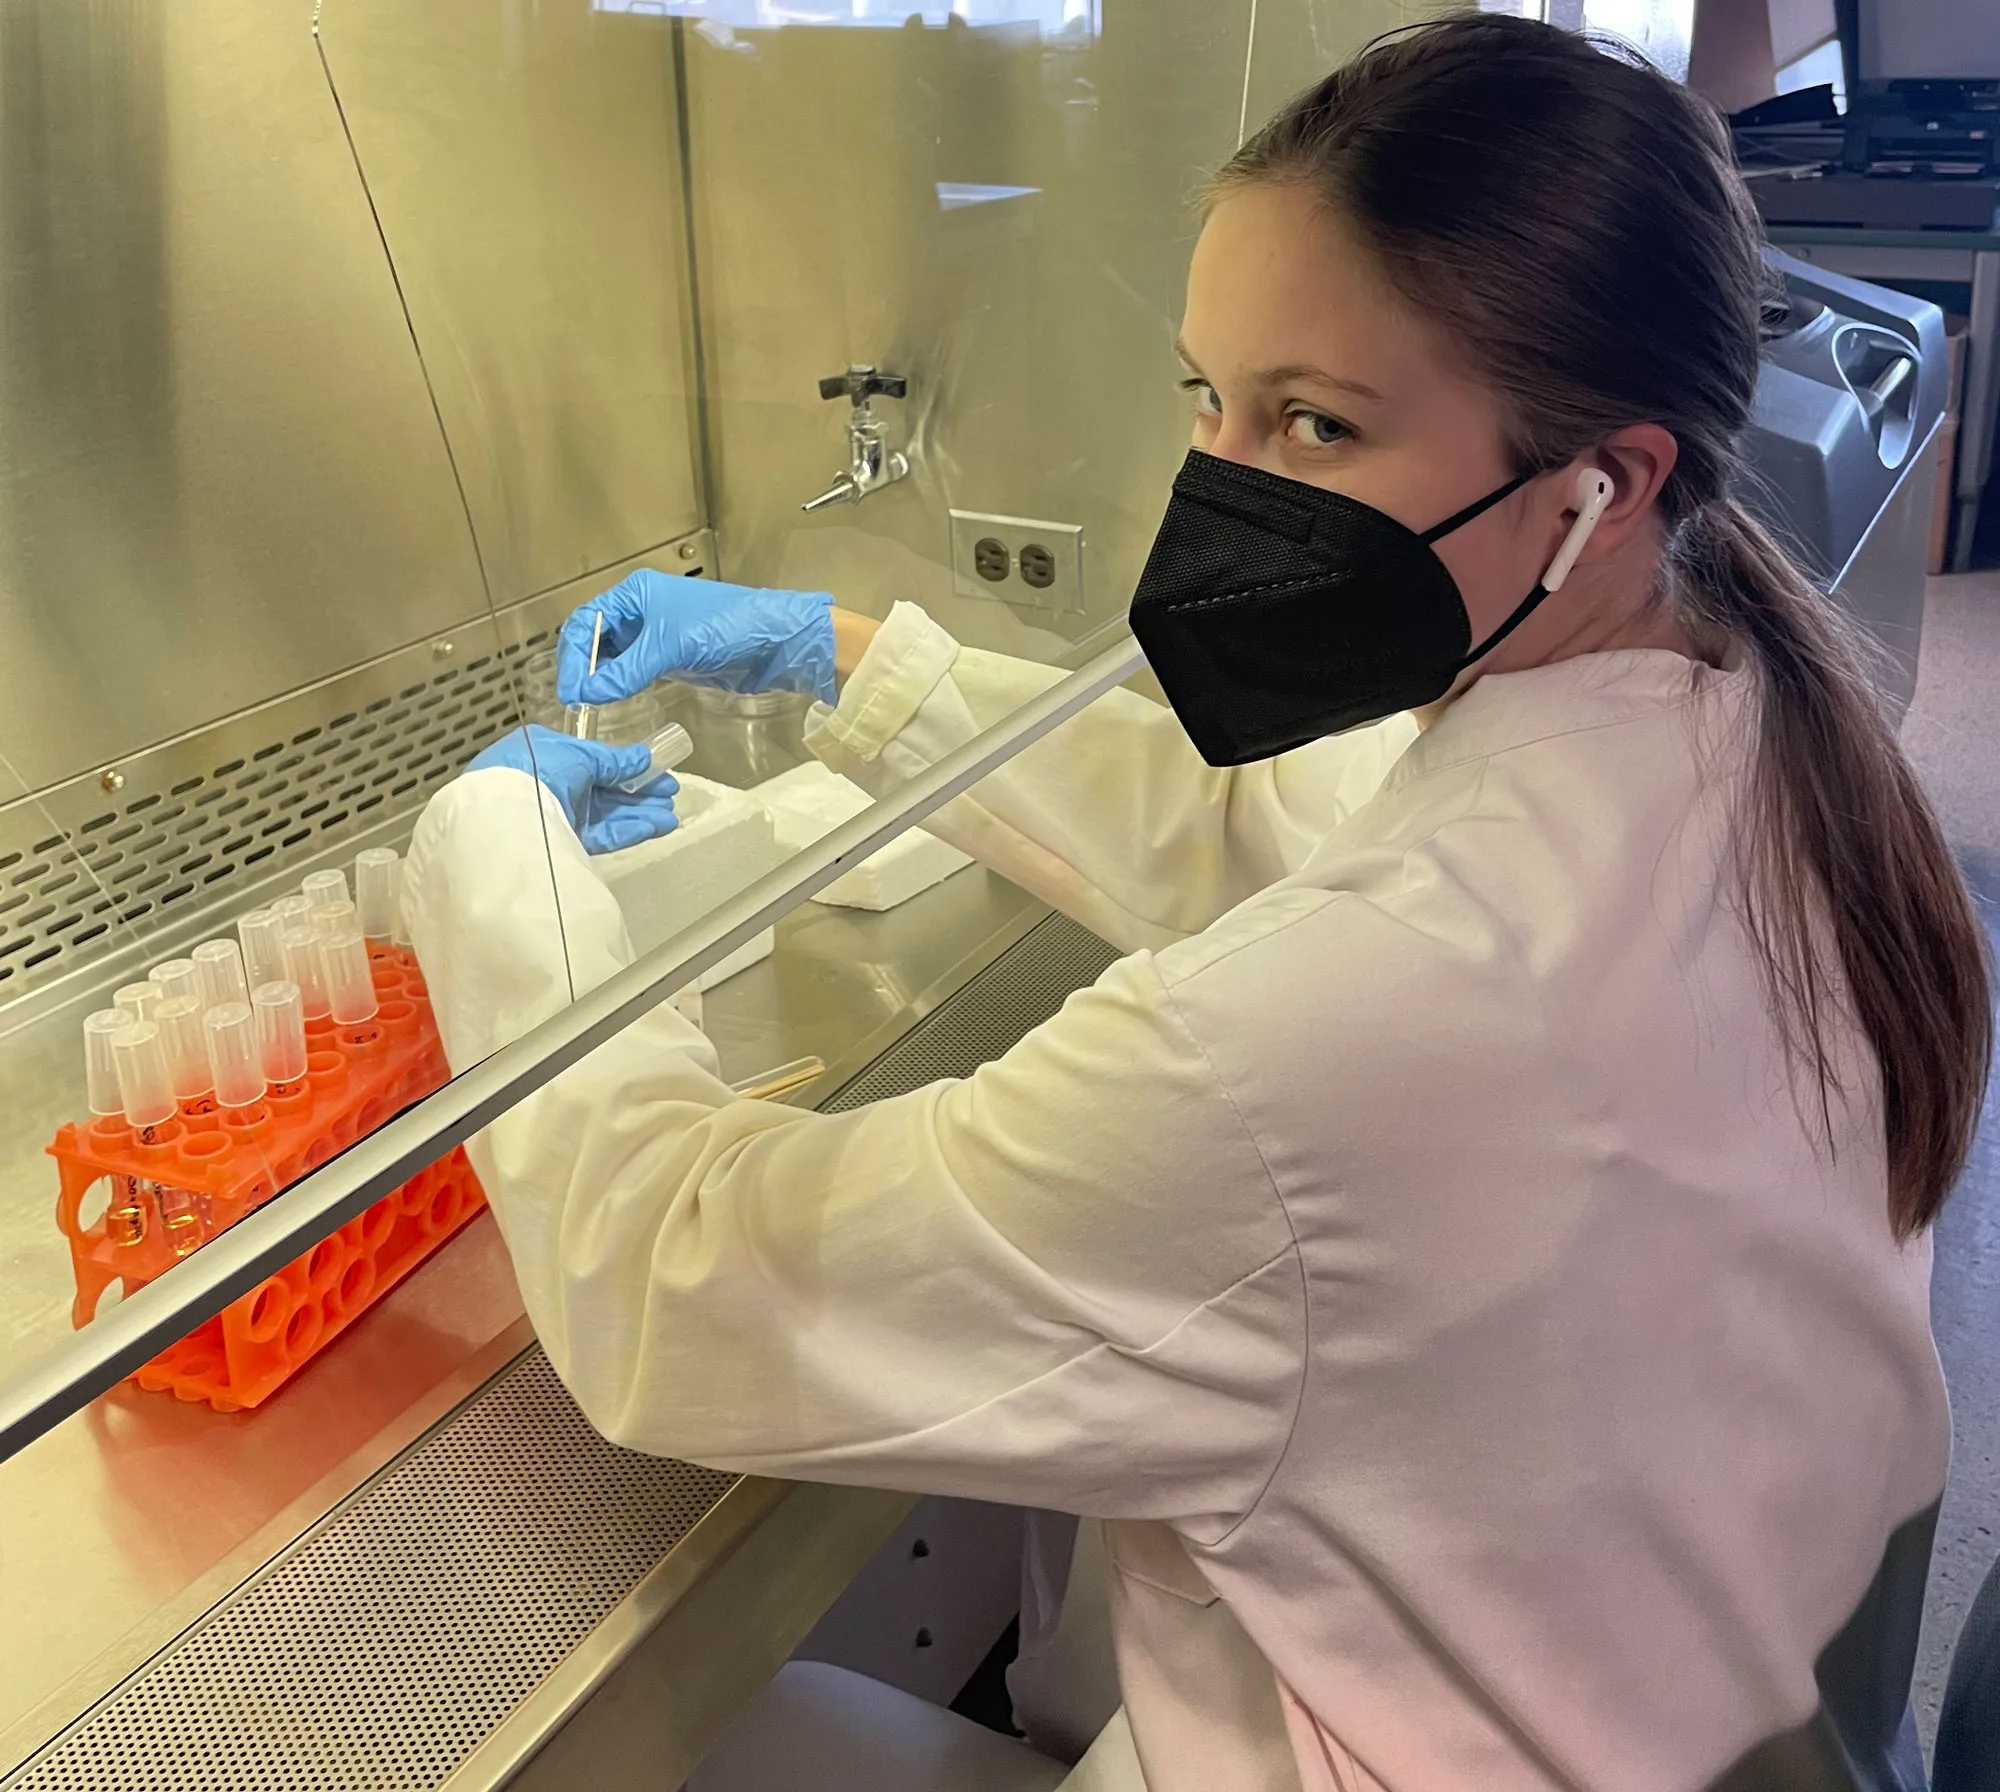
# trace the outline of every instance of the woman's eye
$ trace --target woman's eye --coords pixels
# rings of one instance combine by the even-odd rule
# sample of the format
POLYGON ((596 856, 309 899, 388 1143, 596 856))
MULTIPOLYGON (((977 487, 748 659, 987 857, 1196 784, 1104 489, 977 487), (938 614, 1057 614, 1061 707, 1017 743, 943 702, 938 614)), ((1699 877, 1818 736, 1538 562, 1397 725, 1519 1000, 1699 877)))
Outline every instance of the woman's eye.
POLYGON ((1287 424, 1288 433, 1298 445, 1310 448, 1322 448, 1336 444, 1345 439, 1350 433, 1346 425, 1334 418, 1321 413, 1297 412, 1290 417, 1287 424))
POLYGON ((1212 386, 1203 382, 1192 382, 1188 388, 1194 395, 1195 409, 1198 414, 1209 417, 1219 417, 1222 412, 1222 404, 1219 395, 1212 386))

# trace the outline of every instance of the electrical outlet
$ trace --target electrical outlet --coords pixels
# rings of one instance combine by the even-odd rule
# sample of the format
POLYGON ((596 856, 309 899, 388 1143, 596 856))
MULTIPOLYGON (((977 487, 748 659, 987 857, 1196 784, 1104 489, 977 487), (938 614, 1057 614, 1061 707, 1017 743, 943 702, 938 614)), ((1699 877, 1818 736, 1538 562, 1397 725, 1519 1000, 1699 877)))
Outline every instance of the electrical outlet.
POLYGON ((950 511, 954 581, 959 595, 1063 614, 1081 613, 1085 610, 1083 532, 1079 525, 957 510, 950 511))

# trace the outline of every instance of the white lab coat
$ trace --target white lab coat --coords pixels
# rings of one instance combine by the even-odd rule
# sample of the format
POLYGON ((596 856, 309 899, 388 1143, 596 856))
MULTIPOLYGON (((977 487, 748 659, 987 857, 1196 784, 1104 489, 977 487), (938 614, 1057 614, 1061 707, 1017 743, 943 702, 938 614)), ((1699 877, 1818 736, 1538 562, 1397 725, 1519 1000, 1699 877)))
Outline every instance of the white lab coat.
MULTIPOLYGON (((958 801, 936 827, 1134 952, 975 1077, 833 1117, 731 1098, 700 1035, 662 1007, 492 1126, 473 1147, 543 1345, 593 1421, 621 1443, 730 1468, 1052 1506, 1110 1518, 1114 1618, 1126 1710, 1151 1792, 1292 1787, 1693 1789, 1815 1708, 1813 1661, 1867 1588, 1890 1532, 1942 1488, 1948 1419, 1928 1322, 1928 1245, 1891 1239, 1876 1070, 1856 1037, 1841 1035, 1832 1149, 1786 1063, 1737 905, 1730 844, 1754 718, 1751 680, 1660 652, 1617 652, 1480 680, 1419 739, 1405 719, 1230 774, 1202 767, 1167 711, 1118 692, 958 801)), ((519 772, 470 774, 434 798, 414 841, 404 888, 452 1063, 463 1066, 558 1009, 570 990, 605 977, 629 952, 618 913, 552 801, 519 772)), ((813 737, 835 767, 883 787, 952 748, 1054 675, 967 649, 903 606, 813 737)))

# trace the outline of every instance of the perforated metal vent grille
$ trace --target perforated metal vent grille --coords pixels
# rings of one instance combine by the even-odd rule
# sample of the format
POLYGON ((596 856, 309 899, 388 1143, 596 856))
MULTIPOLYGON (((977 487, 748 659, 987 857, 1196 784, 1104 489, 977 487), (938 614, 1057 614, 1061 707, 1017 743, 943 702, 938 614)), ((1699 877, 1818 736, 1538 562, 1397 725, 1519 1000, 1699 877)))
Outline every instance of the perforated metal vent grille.
POLYGON ((618 1450, 591 1431, 538 1348, 243 1590, 3 1783, 7 1792, 414 1792, 440 1783, 725 1494, 736 1477, 618 1450))
POLYGON ((93 813, 66 800, 74 819, 27 800, 0 811, 0 1006, 67 971, 83 958, 116 944, 113 932, 181 904, 190 908, 325 850, 423 801, 520 714, 514 665, 550 637, 545 633, 380 694, 335 688, 277 706, 239 724, 141 756, 120 771, 125 786, 93 813))
POLYGON ((840 1112, 896 1096, 944 1078, 961 1078, 1004 1053, 1029 1031, 1055 1014, 1070 993, 1095 981, 1120 956, 1112 946, 1059 913, 1043 921, 928 1016, 852 1081, 817 1106, 824 1112, 840 1112))

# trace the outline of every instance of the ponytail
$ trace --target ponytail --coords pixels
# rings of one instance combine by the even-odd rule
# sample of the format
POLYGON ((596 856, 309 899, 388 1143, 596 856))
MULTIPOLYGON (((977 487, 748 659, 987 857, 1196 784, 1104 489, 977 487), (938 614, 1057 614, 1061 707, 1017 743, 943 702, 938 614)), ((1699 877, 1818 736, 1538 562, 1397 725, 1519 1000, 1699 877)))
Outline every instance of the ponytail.
POLYGON ((1683 525, 1675 545, 1681 618, 1697 641, 1732 640, 1750 657, 1761 687, 1759 739, 1740 836, 1746 912, 1787 1042, 1815 1077, 1825 1105, 1838 1082, 1827 1044, 1827 1020, 1837 1012, 1859 1026, 1880 1065, 1892 1226, 1899 1238, 1913 1235, 1934 1220, 1967 1157, 1981 1108, 1991 1054, 1992 1024, 1985 940, 1935 816, 1883 715, 1870 678, 1869 637, 1801 574, 1769 532, 1730 498, 1704 508, 1683 525))
POLYGON ((1679 454, 1657 500, 1670 545, 1673 595, 1696 642, 1746 654, 1762 686, 1761 717, 1739 837, 1743 900, 1783 1037, 1818 1087, 1824 1121, 1842 1089, 1833 1022, 1856 1026, 1879 1059, 1893 1233, 1908 1238, 1934 1219, 1968 1154, 1990 1064, 1992 1025, 1984 939, 1934 816, 1874 698, 1865 637, 1731 498, 1759 371, 1759 323, 1770 292, 1759 222, 1716 110, 1626 50, 1506 14, 1477 11, 1392 32, 1292 102, 1221 170, 1214 192, 1255 183, 1304 183, 1359 234, 1400 298, 1443 330, 1503 406, 1518 467, 1562 467, 1632 422, 1654 421, 1674 434, 1679 454))

